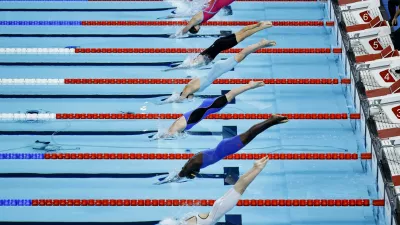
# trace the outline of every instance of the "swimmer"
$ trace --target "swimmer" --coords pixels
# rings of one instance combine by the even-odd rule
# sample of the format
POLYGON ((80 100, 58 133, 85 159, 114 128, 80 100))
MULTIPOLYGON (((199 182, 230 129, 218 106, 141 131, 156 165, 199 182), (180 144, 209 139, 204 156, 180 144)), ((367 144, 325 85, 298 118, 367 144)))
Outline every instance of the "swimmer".
POLYGON ((223 51, 232 48, 247 38, 255 33, 264 29, 269 28, 273 26, 272 22, 268 21, 262 21, 252 25, 247 26, 235 33, 218 39, 208 48, 201 52, 198 56, 191 60, 187 63, 183 63, 176 67, 165 70, 166 71, 174 70, 179 69, 184 69, 195 68, 207 65, 214 60, 217 55, 223 51))
POLYGON ((200 30, 200 25, 201 23, 205 23, 217 14, 222 8, 231 4, 234 0, 210 0, 208 7, 207 7, 201 11, 195 14, 184 28, 176 33, 170 36, 172 38, 176 38, 186 34, 188 32, 195 34, 200 30))
POLYGON ((203 91, 214 82, 214 80, 221 76, 223 74, 233 69, 236 65, 242 61, 250 54, 264 47, 276 45, 276 42, 263 39, 259 42, 255 44, 246 47, 242 51, 231 57, 226 60, 221 60, 215 63, 212 68, 207 75, 192 79, 184 88, 180 94, 175 94, 164 100, 161 104, 167 103, 178 102, 182 102, 186 99, 190 100, 194 97, 194 93, 198 92, 203 91))
POLYGON ((270 118, 262 122, 252 126, 249 130, 239 135, 229 138, 223 140, 218 144, 216 148, 203 151, 196 154, 187 162, 179 173, 178 176, 182 178, 185 177, 189 179, 193 179, 200 171, 200 170, 219 161, 225 157, 237 152, 249 143, 258 135, 263 132, 270 127, 279 124, 288 122, 288 118, 280 115, 272 115, 270 118))
POLYGON ((265 86, 264 82, 260 81, 251 81, 246 85, 233 89, 224 95, 215 98, 211 98, 205 99, 201 105, 196 109, 185 113, 178 119, 174 122, 168 130, 168 133, 160 136, 160 138, 172 137, 176 135, 177 133, 181 133, 182 131, 189 130, 203 119, 209 115, 220 111, 221 110, 238 95, 246 91, 260 87, 265 86))
POLYGON ((175 171, 170 173, 168 177, 155 184, 162 184, 174 182, 180 182, 186 178, 189 179, 194 179, 201 169, 205 168, 223 159, 223 158, 236 153, 252 141, 255 137, 269 128, 276 125, 288 122, 287 117, 279 115, 272 115, 270 118, 262 122, 252 126, 249 130, 239 135, 229 138, 222 140, 216 147, 212 149, 208 149, 197 153, 190 159, 187 162, 179 172, 175 174, 175 171))
POLYGON ((225 193, 222 197, 215 201, 211 210, 209 213, 199 213, 192 216, 188 216, 185 218, 183 218, 179 221, 172 219, 167 219, 160 221, 159 225, 214 225, 227 213, 234 208, 247 188, 257 176, 264 169, 266 165, 269 160, 267 156, 262 159, 255 161, 253 167, 238 179, 234 186, 225 193))

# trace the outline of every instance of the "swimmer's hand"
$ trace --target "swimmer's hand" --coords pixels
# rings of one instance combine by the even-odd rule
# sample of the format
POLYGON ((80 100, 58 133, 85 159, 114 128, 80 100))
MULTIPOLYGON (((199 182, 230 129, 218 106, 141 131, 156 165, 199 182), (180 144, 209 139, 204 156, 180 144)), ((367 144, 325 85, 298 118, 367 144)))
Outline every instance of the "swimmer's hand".
POLYGON ((170 172, 168 176, 163 178, 160 178, 158 182, 154 183, 155 185, 159 185, 167 183, 177 183, 186 182, 183 177, 179 177, 179 174, 175 171, 171 172, 170 172))
POLYGON ((183 37, 182 30, 180 30, 174 34, 172 34, 169 38, 173 39, 182 38, 183 37))
POLYGON ((180 95, 179 93, 173 93, 172 95, 163 101, 162 100, 162 104, 172 103, 177 102, 179 101, 180 95))

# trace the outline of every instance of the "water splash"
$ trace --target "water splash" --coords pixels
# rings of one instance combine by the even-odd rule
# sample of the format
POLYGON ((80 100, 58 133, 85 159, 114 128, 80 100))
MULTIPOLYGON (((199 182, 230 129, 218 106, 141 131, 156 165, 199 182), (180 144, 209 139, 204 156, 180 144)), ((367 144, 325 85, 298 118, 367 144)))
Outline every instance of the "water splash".
POLYGON ((160 222, 158 225, 179 225, 180 223, 179 221, 173 218, 166 218, 161 221, 160 222))
POLYGON ((194 1, 188 0, 164 0, 173 6, 177 8, 175 11, 176 14, 181 15, 193 15, 200 11, 204 8, 208 6, 209 0, 192 0, 194 1))

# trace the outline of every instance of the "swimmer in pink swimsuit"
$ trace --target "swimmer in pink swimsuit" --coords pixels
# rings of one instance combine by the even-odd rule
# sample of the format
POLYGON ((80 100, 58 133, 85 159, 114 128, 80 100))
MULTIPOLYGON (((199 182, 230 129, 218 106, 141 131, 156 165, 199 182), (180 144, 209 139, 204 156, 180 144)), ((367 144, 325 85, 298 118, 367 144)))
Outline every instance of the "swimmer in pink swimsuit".
POLYGON ((222 8, 231 4, 234 0, 211 0, 208 7, 207 8, 203 10, 203 19, 202 23, 204 23, 211 19, 214 15, 218 13, 222 8))
POLYGON ((200 30, 200 24, 207 22, 209 20, 217 14, 222 8, 231 4, 235 0, 211 0, 209 3, 208 7, 206 8, 194 15, 187 25, 186 25, 184 29, 175 34, 170 36, 172 38, 176 38, 186 34, 188 32, 195 34, 200 30))

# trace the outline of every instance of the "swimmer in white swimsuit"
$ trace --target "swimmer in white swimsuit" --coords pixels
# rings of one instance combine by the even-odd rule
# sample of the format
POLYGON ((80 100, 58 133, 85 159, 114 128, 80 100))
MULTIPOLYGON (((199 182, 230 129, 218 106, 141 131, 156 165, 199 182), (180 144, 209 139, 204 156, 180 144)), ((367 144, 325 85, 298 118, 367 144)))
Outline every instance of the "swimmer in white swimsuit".
POLYGON ((217 223, 225 214, 235 207, 238 202, 248 186, 265 167, 268 161, 268 156, 256 161, 255 162, 253 168, 243 175, 239 179, 236 183, 233 188, 229 189, 222 197, 215 201, 214 205, 209 213, 201 213, 188 217, 182 219, 178 221, 170 218, 160 221, 159 225, 213 225, 217 223))
POLYGON ((209 86, 218 78, 223 74, 233 69, 236 65, 242 61, 250 54, 262 48, 276 45, 276 42, 263 39, 259 42, 255 44, 245 47, 242 51, 231 57, 226 60, 221 60, 215 63, 212 68, 207 75, 192 79, 184 88, 180 95, 174 95, 166 99, 163 103, 181 102, 186 99, 192 99, 194 93, 205 90, 209 86))

